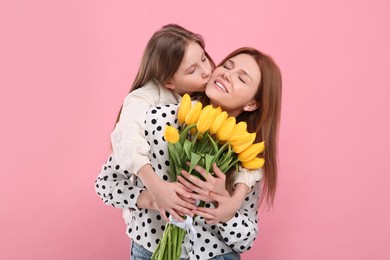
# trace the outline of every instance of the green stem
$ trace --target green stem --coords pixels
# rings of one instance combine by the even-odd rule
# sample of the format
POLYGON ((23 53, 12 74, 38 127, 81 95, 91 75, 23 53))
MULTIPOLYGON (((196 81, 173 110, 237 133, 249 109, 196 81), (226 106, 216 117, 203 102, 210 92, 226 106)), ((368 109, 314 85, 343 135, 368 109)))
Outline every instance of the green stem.
POLYGON ((179 142, 182 144, 187 138, 188 137, 188 133, 192 128, 196 127, 196 124, 190 124, 192 125, 187 125, 181 133, 179 138, 179 142))

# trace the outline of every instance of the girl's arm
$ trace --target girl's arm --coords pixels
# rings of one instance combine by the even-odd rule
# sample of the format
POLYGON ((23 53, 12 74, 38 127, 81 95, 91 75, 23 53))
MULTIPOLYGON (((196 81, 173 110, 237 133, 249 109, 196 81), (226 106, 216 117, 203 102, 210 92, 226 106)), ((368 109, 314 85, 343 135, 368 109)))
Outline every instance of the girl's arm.
POLYGON ((150 162, 148 155, 150 147, 144 137, 145 126, 144 125, 145 116, 147 111, 154 103, 152 99, 146 96, 144 96, 142 91, 133 91, 126 97, 122 106, 122 109, 120 117, 111 135, 111 141, 113 152, 115 159, 121 167, 123 169, 133 173, 137 173, 141 167, 150 162))
POLYGON ((148 157, 150 149, 150 146, 145 138, 146 133, 145 130, 145 117, 147 112, 151 107, 161 103, 167 104, 172 103, 177 103, 177 99, 171 91, 166 90, 151 82, 150 82, 142 87, 133 91, 127 95, 122 106, 122 109, 120 117, 111 135, 111 140, 114 157, 121 167, 121 168, 137 174, 142 167, 150 162, 148 157))
POLYGON ((177 196, 176 192, 181 193, 188 198, 190 193, 179 183, 171 183, 161 180, 154 172, 149 164, 141 168, 141 173, 139 178, 144 177, 142 181, 146 187, 151 187, 154 191, 155 195, 145 188, 135 186, 132 179, 135 175, 125 170, 121 170, 120 165, 116 162, 112 154, 103 166, 98 176, 95 181, 95 190, 105 204, 118 208, 134 210, 142 208, 150 209, 160 211, 161 215, 168 221, 165 214, 165 210, 179 220, 183 220, 177 213, 192 215, 192 212, 188 209, 194 209, 193 200, 189 199, 182 199, 177 196), (169 206, 173 207, 177 212, 170 209, 166 210, 169 206), (165 208, 159 207, 157 205, 167 205, 165 208))
POLYGON ((146 189, 134 185, 133 180, 131 179, 134 174, 122 169, 120 165, 116 162, 112 154, 104 165, 103 165, 101 170, 95 181, 95 190, 102 200, 106 205, 110 205, 114 207, 134 210, 138 208, 137 205, 138 196, 146 189))

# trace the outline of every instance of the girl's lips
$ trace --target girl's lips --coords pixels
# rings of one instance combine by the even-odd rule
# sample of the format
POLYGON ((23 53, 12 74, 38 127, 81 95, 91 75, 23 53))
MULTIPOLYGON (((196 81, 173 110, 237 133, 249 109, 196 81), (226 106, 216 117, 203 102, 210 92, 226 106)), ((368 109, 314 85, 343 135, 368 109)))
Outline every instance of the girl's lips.
POLYGON ((214 82, 217 87, 223 91, 227 93, 228 93, 227 89, 226 88, 222 82, 218 80, 215 80, 214 82))

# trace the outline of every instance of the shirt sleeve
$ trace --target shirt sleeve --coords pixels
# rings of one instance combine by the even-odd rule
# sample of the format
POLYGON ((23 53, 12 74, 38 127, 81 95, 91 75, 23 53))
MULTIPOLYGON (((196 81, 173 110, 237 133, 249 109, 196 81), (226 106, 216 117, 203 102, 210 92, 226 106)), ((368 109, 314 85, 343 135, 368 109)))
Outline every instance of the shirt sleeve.
POLYGON ((112 155, 111 155, 107 161, 103 166, 98 176, 95 181, 95 190, 105 204, 113 206, 113 207, 134 210, 138 209, 136 203, 140 194, 145 188, 138 187, 134 185, 133 178, 135 178, 134 174, 126 170, 121 169, 119 164, 116 163, 112 155))
POLYGON ((238 210, 233 218, 226 222, 217 224, 218 227, 224 242, 230 247, 237 252, 242 253, 250 249, 255 240, 257 236, 258 230, 258 220, 259 198, 261 191, 261 182, 256 182, 247 195, 241 208, 238 210))
POLYGON ((141 167, 151 163, 148 157, 150 146, 145 139, 144 135, 145 127, 145 117, 146 113, 150 107, 156 104, 156 100, 153 100, 153 97, 157 99, 158 93, 155 93, 149 88, 142 87, 146 89, 139 89, 128 94, 124 101, 120 117, 111 135, 111 140, 113 152, 115 159, 122 169, 126 170, 135 174, 138 172, 141 167))
POLYGON ((260 181, 263 175, 263 170, 262 168, 254 170, 249 170, 241 166, 239 166, 239 171, 236 173, 234 178, 233 185, 234 186, 238 183, 243 183, 247 185, 248 187, 248 193, 255 184, 256 182, 260 181))

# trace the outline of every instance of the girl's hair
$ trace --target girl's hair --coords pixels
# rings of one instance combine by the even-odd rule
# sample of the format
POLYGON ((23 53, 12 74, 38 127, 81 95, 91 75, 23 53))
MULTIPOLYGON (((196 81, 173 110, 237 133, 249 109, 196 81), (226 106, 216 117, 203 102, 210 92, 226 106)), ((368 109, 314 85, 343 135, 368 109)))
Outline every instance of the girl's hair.
MULTIPOLYGON (((174 75, 177 71, 184 57, 186 49, 190 42, 197 42, 204 50, 205 48, 205 44, 201 35, 192 32, 176 24, 169 24, 164 26, 154 34, 148 42, 144 52, 140 66, 134 81, 130 89, 129 93, 136 89, 140 88, 146 84, 149 81, 153 80, 157 84, 164 84, 171 80, 174 75)), ((205 51, 205 55, 209 60, 213 70, 215 65, 209 54, 205 51)), ((122 108, 122 106, 117 117, 116 124, 119 120, 122 108)))
MULTIPOLYGON (((261 201, 265 200, 266 204, 271 205, 273 204, 276 189, 278 170, 278 159, 277 155, 279 126, 281 111, 282 79, 280 70, 271 57, 253 48, 245 47, 236 50, 229 54, 218 66, 222 66, 229 59, 240 54, 247 54, 253 57, 258 64, 261 74, 261 80, 255 98, 259 104, 259 108, 252 112, 244 111, 236 118, 237 122, 246 121, 248 132, 256 132, 256 142, 265 141, 264 160, 265 158, 263 188, 261 197, 261 201)), ((202 103, 209 103, 208 97, 202 97, 202 103)))

